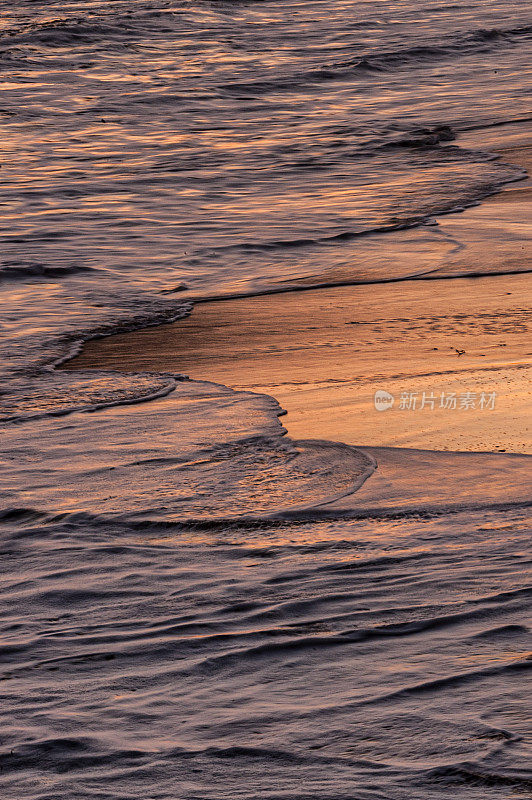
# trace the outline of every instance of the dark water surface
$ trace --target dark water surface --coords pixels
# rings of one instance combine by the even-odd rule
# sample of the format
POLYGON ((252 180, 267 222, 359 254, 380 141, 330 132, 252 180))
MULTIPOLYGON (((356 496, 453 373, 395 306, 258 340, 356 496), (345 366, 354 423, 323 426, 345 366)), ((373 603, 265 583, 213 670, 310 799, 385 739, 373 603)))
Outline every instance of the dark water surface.
MULTIPOLYGON (((410 2, 32 2, 18 0, 0 9, 2 238, 0 258, 2 375, 0 698, 0 783, 3 797, 34 800, 229 799, 412 800, 531 798, 528 619, 530 514, 521 492, 528 462, 497 455, 500 485, 487 500, 482 458, 475 467, 483 492, 437 508, 361 507, 350 491, 376 469, 372 455, 331 443, 295 444, 284 436, 275 399, 161 374, 56 373, 52 367, 92 336, 178 318, 189 312, 194 299, 327 281, 339 271, 359 281, 407 277, 414 268, 409 258, 386 261, 387 248, 400 241, 408 254, 449 246, 430 218, 476 201, 524 173, 485 150, 457 146, 456 133, 500 127, 530 119, 532 19, 527 3, 507 0, 470 3, 410 2)), ((460 494, 462 462, 458 459, 441 477, 460 494)))

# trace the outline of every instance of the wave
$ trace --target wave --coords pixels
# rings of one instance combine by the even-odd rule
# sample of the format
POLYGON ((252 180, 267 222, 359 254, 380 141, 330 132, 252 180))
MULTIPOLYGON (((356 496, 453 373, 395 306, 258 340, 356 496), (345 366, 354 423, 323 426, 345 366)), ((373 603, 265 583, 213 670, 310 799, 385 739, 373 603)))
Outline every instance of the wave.
POLYGON ((45 769, 59 772, 92 768, 99 768, 137 763, 139 759, 145 758, 149 753, 140 750, 126 749, 115 749, 111 752, 101 752, 101 745, 95 737, 75 737, 58 737, 42 739, 38 741, 19 746, 8 753, 0 753, 0 768, 2 772, 18 771, 24 769, 45 769))
POLYGON ((100 21, 95 22, 82 18, 76 20, 58 19, 34 23, 26 27, 3 30, 0 34, 0 47, 14 45, 18 46, 25 45, 31 47, 41 46, 53 48, 75 47, 76 45, 103 44, 107 46, 111 43, 126 42, 132 32, 123 24, 111 24, 100 21))
POLYGON ((355 58, 336 62, 289 76, 275 77, 259 81, 255 80, 226 83, 218 87, 221 92, 227 91, 253 95, 281 91, 293 92, 295 88, 301 90, 307 85, 325 82, 346 80, 361 75, 368 77, 373 75, 377 78, 383 74, 402 69, 440 62, 460 56, 472 55, 489 52, 499 47, 508 47, 519 44, 532 38, 532 25, 506 28, 478 29, 465 34, 459 34, 449 37, 443 43, 427 44, 380 52, 370 52, 355 58))
POLYGON ((65 266, 48 264, 37 262, 11 261, 5 261, 0 264, 0 281, 23 280, 30 278, 55 278, 66 277, 83 273, 96 273, 101 271, 95 268, 83 265, 71 265, 65 266))
MULTIPOLYGON (((358 152, 355 147, 349 158, 355 161, 360 160, 375 170, 374 161, 378 159, 378 166, 384 171, 396 172, 403 169, 404 150, 420 154, 420 165, 426 170, 434 170, 442 174, 435 177, 431 192, 417 197, 415 206, 406 198, 392 208, 388 207, 385 200, 380 198, 378 210, 370 209, 367 217, 355 204, 350 221, 345 216, 339 224, 325 228, 318 227, 315 233, 296 237, 259 238, 214 245, 198 251, 198 256, 211 257, 215 254, 240 253, 258 254, 301 249, 326 248, 336 244, 340 245, 370 237, 405 231, 434 221, 434 217, 461 212, 498 193, 506 185, 527 179, 528 173, 524 168, 504 161, 497 155, 487 151, 473 150, 450 144, 459 134, 448 125, 443 124, 430 127, 412 127, 398 131, 391 128, 380 137, 368 142, 358 152), (453 169, 462 165, 473 172, 467 180, 448 184, 444 172, 447 164, 453 169)), ((281 166, 278 171, 285 173, 298 172, 298 161, 292 161, 287 165, 281 166)), ((358 175, 355 171, 353 179, 353 193, 356 197, 358 175)), ((334 168, 330 180, 334 179, 334 168)))
MULTIPOLYGON (((303 72, 289 79, 283 78, 253 82, 227 83, 224 88, 281 89, 292 90, 296 86, 309 82, 321 82, 352 77, 358 73, 370 74, 390 71, 394 69, 446 59, 461 55, 485 53, 501 46, 511 46, 532 38, 532 26, 521 24, 507 27, 481 27, 468 31, 448 35, 445 39, 397 49, 380 51, 370 50, 354 58, 342 60, 303 72)), ((179 23, 180 15, 178 9, 143 9, 133 14, 121 14, 112 18, 107 14, 92 18, 83 17, 47 19, 18 27, 4 28, 0 33, 0 47, 13 45, 34 47, 59 48, 98 44, 107 47, 115 45, 128 46, 136 40, 155 34, 171 34, 179 23)), ((378 30, 381 26, 380 20, 349 21, 350 30, 378 30)))
MULTIPOLYGON (((290 631, 278 628, 271 631, 261 630, 249 636, 258 639, 267 639, 263 643, 246 646, 246 636, 241 633, 201 636, 202 645, 214 643, 231 645, 234 641, 237 647, 224 653, 202 659, 195 659, 193 664, 189 663, 181 669, 176 669, 173 675, 196 676, 226 670, 251 668, 254 661, 264 661, 284 657, 300 656, 304 658, 307 653, 321 650, 344 648, 377 641, 418 635, 441 629, 437 621, 428 621, 421 623, 407 623, 359 630, 348 634, 327 634, 323 635, 301 634, 290 639, 290 631)), ((409 696, 435 692, 450 687, 459 686, 482 679, 507 673, 530 671, 532 663, 524 659, 478 670, 472 670, 401 688, 393 692, 379 695, 357 703, 358 706, 381 704, 409 696)), ((198 636, 190 639, 179 637, 180 648, 183 655, 189 647, 192 657, 198 642, 198 636)), ((155 638, 164 641, 164 631, 155 638)), ((464 619, 470 618, 464 613, 464 619)))
POLYGON ((426 778, 437 782, 442 785, 451 787, 464 786, 491 789, 501 788, 514 790, 518 796, 525 792, 532 792, 532 780, 527 769, 519 770, 514 769, 501 771, 491 770, 480 765, 466 764, 462 765, 452 765, 436 768, 426 773, 426 778))
MULTIPOLYGON (((159 435, 158 458, 149 460, 140 456, 148 445, 141 438, 136 444, 139 458, 122 457, 115 425, 134 426, 137 412, 118 406, 121 415, 113 420, 116 445, 109 443, 104 464, 91 460, 89 470, 82 462, 71 479, 74 495, 78 484, 86 487, 74 511, 58 516, 57 504, 61 486, 37 484, 32 492, 42 497, 39 506, 16 505, 17 492, 11 493, 13 501, 5 503, 0 522, 13 524, 23 538, 32 535, 34 521, 44 525, 94 524, 100 527, 120 525, 131 531, 193 531, 213 534, 223 531, 258 530, 267 526, 279 529, 343 521, 401 521, 458 517, 489 512, 516 512, 530 509, 529 473, 532 457, 511 454, 439 452, 389 448, 360 448, 328 442, 294 442, 283 438, 284 430, 279 425, 275 438, 259 437, 195 449, 193 459, 185 448, 185 456, 169 451, 160 433, 175 408, 171 394, 161 400, 152 400, 144 413, 143 426, 152 425, 152 436, 159 435), (107 478, 121 495, 116 501, 102 498, 100 481, 107 478), (273 463, 278 462, 268 485, 269 498, 265 497, 261 486, 260 465, 271 472, 273 463), (155 505, 145 482, 161 491, 165 502, 155 505), (207 474, 211 487, 212 501, 200 500, 207 474), (213 497, 219 485, 224 487, 225 497, 213 497), (290 485, 291 503, 287 503, 285 484, 290 485), (182 486, 188 486, 188 494, 183 497, 182 486), (428 484, 432 499, 427 500, 428 484)), ((355 570, 358 574, 400 566, 400 560, 386 558, 324 568, 334 573, 355 570)), ((69 443, 72 453, 94 437, 92 421, 78 419, 79 432, 69 443)), ((54 440, 66 438, 60 428, 45 432, 53 455, 42 464, 42 475, 54 467, 54 440)), ((21 467, 19 480, 26 482, 20 498, 29 492, 35 479, 21 467)), ((190 383, 182 386, 193 399, 205 384, 190 383)), ((21 431, 13 442, 6 436, 6 455, 21 444, 21 431)), ((526 588, 494 602, 508 602, 529 592, 526 588)), ((249 396, 253 408, 259 409, 261 395, 249 396)), ((100 418, 93 423, 100 428, 107 420, 100 418)), ((299 579, 296 575, 281 578, 283 582, 299 579)), ((275 416, 274 406, 262 410, 275 416)), ((230 413, 243 409, 236 404, 230 413)))
POLYGON ((77 371, 71 374, 58 371, 58 367, 78 354, 86 342, 107 336, 174 322, 190 313, 192 301, 167 299, 159 295, 128 293, 114 305, 112 296, 104 302, 98 296, 95 301, 89 288, 68 282, 74 275, 63 275, 64 281, 61 285, 67 299, 66 307, 62 304, 40 307, 39 282, 31 280, 31 298, 37 307, 33 315, 30 310, 26 322, 28 330, 21 337, 24 346, 14 347, 11 361, 6 357, 4 365, 4 386, 0 394, 0 422, 5 425, 33 422, 43 419, 60 417, 78 412, 90 412, 111 407, 141 403, 165 396, 174 390, 178 382, 186 380, 185 376, 174 373, 109 373, 104 370, 77 371), (36 335, 30 322, 38 326, 36 335))

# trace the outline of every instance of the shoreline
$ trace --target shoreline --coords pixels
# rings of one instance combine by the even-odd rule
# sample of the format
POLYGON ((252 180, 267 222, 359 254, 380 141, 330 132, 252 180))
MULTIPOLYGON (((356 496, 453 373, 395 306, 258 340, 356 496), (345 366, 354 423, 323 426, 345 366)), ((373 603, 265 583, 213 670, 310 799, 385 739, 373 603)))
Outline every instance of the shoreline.
MULTIPOLYGON (((297 286, 257 294, 197 300, 190 316, 175 322, 86 342, 79 355, 59 366, 65 370, 108 369, 121 371, 178 372, 188 377, 273 396, 287 412, 282 421, 292 439, 325 439, 353 445, 462 451, 532 453, 528 406, 532 354, 527 346, 527 274, 532 268, 523 245, 532 235, 532 227, 528 222, 532 184, 530 177, 516 187, 513 183, 461 213, 438 217, 438 227, 447 238, 459 243, 457 254, 443 257, 446 264, 423 275, 363 282, 297 286), (472 409, 417 408, 379 412, 372 405, 375 390, 389 391, 397 400, 406 392, 421 398, 446 394, 494 394, 500 399, 498 407, 467 415, 472 409), (461 275, 460 269, 473 262, 479 269, 461 275), (298 305, 300 291, 305 293, 305 307, 298 305)), ((497 150, 503 156, 532 173, 532 143, 497 150)))

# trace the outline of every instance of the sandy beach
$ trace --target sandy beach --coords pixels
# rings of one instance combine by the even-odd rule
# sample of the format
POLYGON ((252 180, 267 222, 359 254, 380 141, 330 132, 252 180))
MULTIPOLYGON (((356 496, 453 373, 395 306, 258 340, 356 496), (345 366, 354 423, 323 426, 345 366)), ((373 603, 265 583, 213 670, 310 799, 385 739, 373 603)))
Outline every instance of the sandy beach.
MULTIPOLYGON (((325 439, 358 445, 408 447, 436 450, 532 452, 529 399, 532 358, 529 317, 530 295, 530 200, 532 191, 529 179, 505 189, 474 208, 438 219, 438 230, 456 246, 431 265, 430 279, 339 286, 197 303, 191 316, 176 323, 88 342, 80 355, 64 366, 68 369, 105 369, 135 371, 175 371, 191 377, 274 396, 288 413, 282 421, 292 438, 325 439), (384 412, 376 410, 373 397, 379 389, 394 395, 394 406, 384 412)), ((499 152, 500 157, 532 171, 532 146, 527 141, 499 152)), ((379 237, 383 256, 394 251, 396 236, 379 237)), ((420 253, 414 271, 423 272, 428 266, 420 253)))

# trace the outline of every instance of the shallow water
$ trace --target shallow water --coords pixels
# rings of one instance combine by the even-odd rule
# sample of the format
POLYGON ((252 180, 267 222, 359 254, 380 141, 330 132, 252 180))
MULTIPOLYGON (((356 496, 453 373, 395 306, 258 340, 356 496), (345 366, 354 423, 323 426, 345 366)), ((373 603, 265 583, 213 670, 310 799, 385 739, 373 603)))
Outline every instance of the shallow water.
POLYGON ((504 142, 505 123, 527 120, 532 20, 525 4, 512 1, 444 5, 438 2, 192 3, 149 1, 32 4, 19 0, 0 12, 0 61, 3 77, 1 322, 3 431, 1 539, 2 561, 0 785, 6 798, 359 798, 528 797, 530 743, 523 689, 527 666, 525 602, 529 592, 527 461, 487 455, 466 470, 460 460, 421 464, 446 489, 429 509, 416 492, 413 456, 397 456, 393 505, 381 491, 386 455, 327 443, 295 444, 284 436, 275 399, 164 374, 57 373, 52 367, 94 336, 180 318, 200 297, 259 292, 307 283, 326 283, 339 273, 362 282, 412 275, 411 253, 428 259, 427 270, 442 269, 458 245, 432 224, 433 216, 474 202, 523 175, 521 168, 494 158, 488 148, 504 142), (458 145, 454 134, 489 131, 489 147, 458 145), (411 503, 399 507, 407 486, 411 503))

